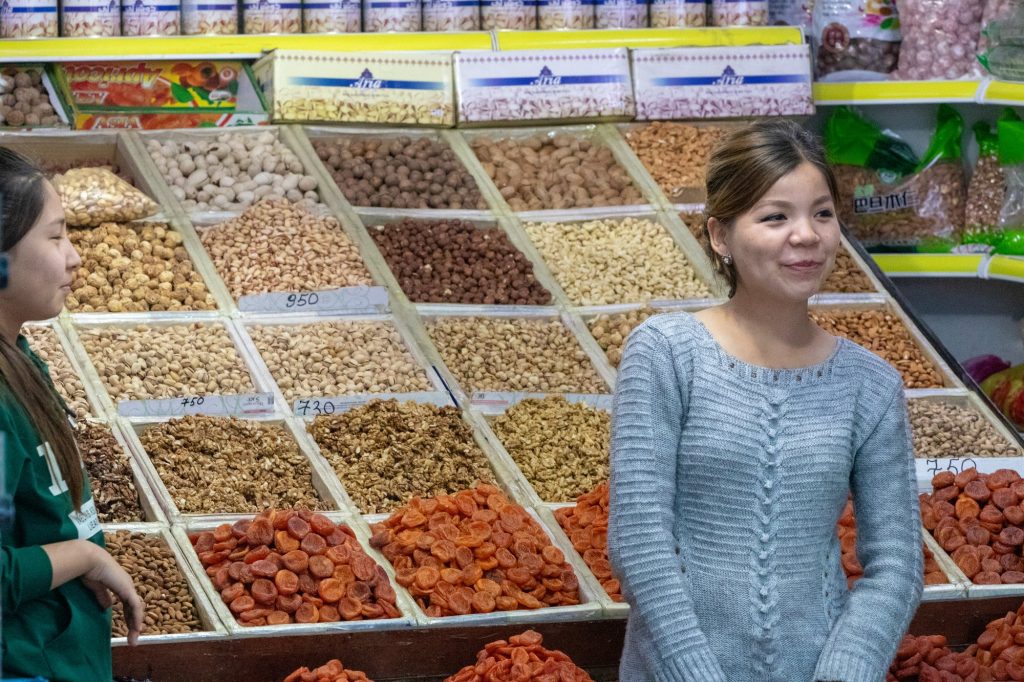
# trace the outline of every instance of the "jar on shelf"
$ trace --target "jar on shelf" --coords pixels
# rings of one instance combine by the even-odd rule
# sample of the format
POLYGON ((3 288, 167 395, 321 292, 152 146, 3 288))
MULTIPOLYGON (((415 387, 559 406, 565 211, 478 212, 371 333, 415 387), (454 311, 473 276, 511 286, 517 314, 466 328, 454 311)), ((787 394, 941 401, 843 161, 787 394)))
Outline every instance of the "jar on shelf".
POLYGON ((243 0, 242 17, 244 34, 299 34, 302 30, 302 9, 301 2, 292 0, 243 0))
POLYGON ((422 19, 424 32, 445 32, 474 31, 480 29, 480 0, 423 0, 422 19))
POLYGON ((595 7, 595 27, 599 29, 622 28, 646 28, 648 24, 648 0, 597 0, 595 7))
POLYGON ((59 30, 57 0, 1 0, 0 5, 0 38, 32 38, 57 37, 59 30))
POLYGON ((181 9, 179 0, 122 0, 122 35, 129 36, 146 36, 179 35, 181 31, 181 9))
POLYGON ((182 0, 182 27, 184 35, 229 35, 238 33, 238 6, 236 0, 182 0))
POLYGON ((362 29, 362 10, 360 0, 306 0, 302 3, 303 23, 303 32, 311 34, 332 33, 359 33, 362 29))
POLYGON ((537 26, 537 0, 481 0, 481 26, 483 30, 535 30, 537 26))
POLYGON ((713 25, 717 27, 742 26, 766 26, 768 22, 768 0, 712 0, 712 13, 713 25))
POLYGON ((422 30, 422 9, 420 0, 364 0, 363 11, 363 32, 417 32, 422 30))
POLYGON ((121 21, 120 0, 64 0, 63 4, 62 27, 61 34, 66 37, 111 37, 120 35, 121 21))
POLYGON ((579 30, 586 29, 593 29, 595 20, 593 0, 540 0, 538 4, 538 26, 540 30, 548 30, 571 29, 579 30))
POLYGON ((672 28, 681 27, 686 28, 703 27, 707 26, 707 3, 703 0, 651 0, 649 16, 651 28, 672 28))

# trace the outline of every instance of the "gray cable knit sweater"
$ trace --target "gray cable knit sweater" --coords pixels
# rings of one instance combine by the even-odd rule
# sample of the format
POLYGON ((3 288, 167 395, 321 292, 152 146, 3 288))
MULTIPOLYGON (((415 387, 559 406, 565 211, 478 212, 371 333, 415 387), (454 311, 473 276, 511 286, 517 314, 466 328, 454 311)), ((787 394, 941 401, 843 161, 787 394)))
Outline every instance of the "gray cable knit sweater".
POLYGON ((658 681, 711 682, 881 682, 920 600, 923 580, 920 526, 911 443, 901 376, 879 357, 843 338, 825 363, 796 370, 773 370, 749 365, 727 354, 700 321, 685 312, 653 316, 630 335, 620 366, 613 413, 608 551, 631 608, 620 671, 621 682, 658 681), (853 495, 858 527, 857 551, 866 573, 848 593, 835 527, 850 491, 853 495))

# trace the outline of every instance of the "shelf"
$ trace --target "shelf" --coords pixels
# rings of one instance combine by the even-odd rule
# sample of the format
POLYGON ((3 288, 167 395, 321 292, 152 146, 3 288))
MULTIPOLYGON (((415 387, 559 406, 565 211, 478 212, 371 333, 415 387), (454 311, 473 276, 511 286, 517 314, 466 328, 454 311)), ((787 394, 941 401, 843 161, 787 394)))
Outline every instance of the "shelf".
POLYGON ((417 33, 403 34, 365 33, 338 35, 262 35, 72 38, 13 40, 0 40, 0 60, 7 62, 31 62, 82 59, 192 58, 227 57, 253 59, 272 49, 311 50, 349 52, 367 51, 412 50, 419 51, 492 50, 492 33, 486 32, 467 33, 417 33))
POLYGON ((1018 105, 1024 104, 1024 83, 1009 82, 994 80, 990 80, 985 82, 984 86, 980 92, 979 102, 987 104, 1018 105))
POLYGON ((550 31, 496 31, 496 45, 499 50, 556 49, 612 48, 704 47, 718 47, 760 45, 800 44, 804 41, 801 29, 792 27, 648 29, 622 30, 550 31))
POLYGON ((1024 282, 1024 257, 1000 255, 993 255, 989 261, 986 273, 988 278, 1011 280, 1012 281, 1024 282))
POLYGON ((983 254, 899 254, 879 253, 871 255, 880 268, 889 276, 960 277, 974 278, 979 276, 979 271, 986 258, 983 254))
MULTIPOLYGON (((862 104, 886 104, 948 102, 976 102, 980 91, 988 81, 976 80, 962 81, 884 81, 862 82, 818 82, 813 85, 813 91, 816 104, 823 105, 862 104)), ((1022 88, 1022 95, 1015 101, 1024 102, 1024 86, 1016 86, 1022 88)))

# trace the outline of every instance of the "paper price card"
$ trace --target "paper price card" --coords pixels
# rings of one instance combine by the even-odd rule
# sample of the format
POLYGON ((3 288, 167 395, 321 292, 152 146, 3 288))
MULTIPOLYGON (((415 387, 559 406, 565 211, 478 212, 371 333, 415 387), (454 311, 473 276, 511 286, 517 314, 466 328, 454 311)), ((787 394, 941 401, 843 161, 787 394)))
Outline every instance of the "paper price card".
POLYGON ((255 393, 253 394, 190 396, 150 400, 136 400, 122 401, 118 403, 118 415, 125 417, 158 417, 194 415, 221 416, 253 416, 274 414, 274 398, 272 393, 255 393))
POLYGON ((312 313, 317 314, 344 313, 353 314, 386 312, 389 302, 387 290, 383 287, 371 286, 358 286, 307 292, 279 292, 242 296, 238 301, 239 308, 242 312, 255 313, 312 313))
POLYGON ((606 394, 554 394, 515 392, 474 392, 471 397, 472 406, 487 415, 501 414, 509 408, 525 399, 542 399, 554 395, 560 395, 569 403, 582 403, 594 408, 610 411, 612 407, 613 396, 606 394))
POLYGON ((410 401, 441 406, 455 406, 449 395, 439 392, 412 392, 408 393, 396 393, 364 394, 348 396, 311 398, 296 400, 293 404, 294 414, 301 417, 312 417, 323 415, 339 414, 363 405, 375 400, 389 400, 410 401))

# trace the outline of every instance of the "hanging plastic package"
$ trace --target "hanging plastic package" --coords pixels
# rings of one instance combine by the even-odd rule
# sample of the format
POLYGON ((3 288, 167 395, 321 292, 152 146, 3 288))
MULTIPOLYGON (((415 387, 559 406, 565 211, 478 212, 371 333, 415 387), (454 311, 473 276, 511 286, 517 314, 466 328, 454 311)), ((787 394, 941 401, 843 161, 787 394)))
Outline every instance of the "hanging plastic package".
POLYGON ((1004 177, 998 158, 998 136, 987 122, 979 121, 972 127, 979 149, 979 154, 967 190, 967 200, 965 214, 965 231, 971 233, 993 230, 998 224, 1000 214, 1005 200, 1006 188, 1004 177))
POLYGON ((984 0, 898 0, 902 39, 897 76, 904 79, 919 80, 953 80, 980 73, 976 59, 984 0))
POLYGON ((951 238, 962 230, 964 216, 965 192, 961 153, 963 118, 949 105, 939 105, 936 128, 926 154, 919 162, 912 149, 892 132, 882 130, 847 107, 839 107, 826 123, 825 142, 830 162, 834 165, 840 192, 839 216, 855 236, 867 246, 913 247, 930 240, 951 238))
POLYGON ((1024 81, 1024 7, 1020 7, 1014 12, 1007 13, 1003 18, 986 23, 983 33, 984 50, 978 54, 978 60, 992 75, 1003 80, 1024 81))
POLYGON ((894 0, 870 0, 864 3, 847 0, 816 0, 813 11, 812 37, 815 54, 815 70, 817 78, 825 80, 866 80, 879 79, 895 70, 899 59, 901 41, 900 20, 894 0))
POLYGON ((786 25, 807 28, 811 27, 814 0, 769 0, 769 25, 786 25))
POLYGON ((997 125, 998 135, 998 159, 1003 171, 1005 182, 1005 196, 998 222, 1000 228, 1014 230, 1024 229, 1024 121, 1011 109, 1007 108, 1001 115, 997 125))

